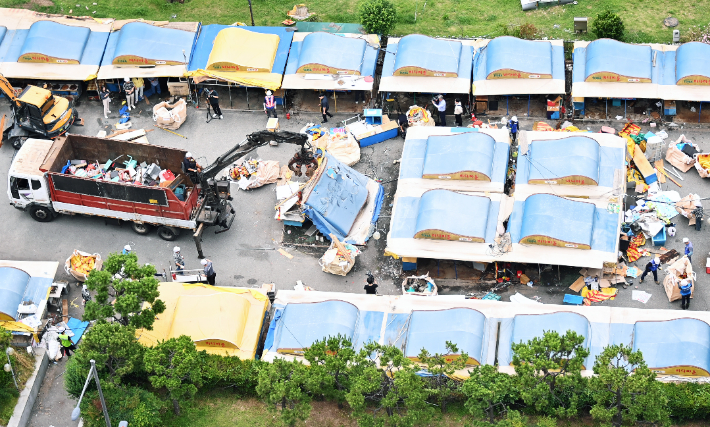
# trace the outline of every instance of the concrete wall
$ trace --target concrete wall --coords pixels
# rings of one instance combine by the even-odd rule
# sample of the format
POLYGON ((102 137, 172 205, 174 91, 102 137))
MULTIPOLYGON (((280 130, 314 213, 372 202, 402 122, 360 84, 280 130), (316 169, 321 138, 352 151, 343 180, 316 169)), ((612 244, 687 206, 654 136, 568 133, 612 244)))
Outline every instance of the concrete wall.
POLYGON ((9 421, 8 427, 25 427, 29 421, 33 407, 46 373, 49 359, 44 349, 35 349, 36 354, 35 359, 36 359, 34 372, 27 382, 25 388, 21 391, 19 399, 12 416, 9 421))

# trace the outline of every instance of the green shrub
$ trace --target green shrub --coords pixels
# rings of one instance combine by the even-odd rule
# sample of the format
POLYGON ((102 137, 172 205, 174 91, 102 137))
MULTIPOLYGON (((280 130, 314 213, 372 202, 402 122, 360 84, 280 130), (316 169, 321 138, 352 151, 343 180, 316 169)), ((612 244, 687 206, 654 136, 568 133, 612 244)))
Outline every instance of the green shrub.
POLYGON ((663 383, 662 390, 668 399, 667 405, 670 417, 675 420, 687 421, 692 420, 706 420, 710 418, 710 385, 706 384, 688 383, 679 384, 669 383, 663 383))
POLYGON ((623 22, 618 15, 610 11, 605 11, 597 15, 596 19, 593 21, 592 26, 593 31, 598 38, 608 38, 616 40, 621 40, 624 34, 625 27, 623 22))
POLYGON ((360 3, 359 10, 360 23, 368 33, 386 36, 393 30, 397 20, 397 12, 393 3, 388 0, 364 0, 360 3))
POLYGON ((208 388, 229 388, 233 391, 241 395, 255 395, 255 389, 258 382, 258 375, 260 366, 264 364, 264 362, 253 360, 242 360, 237 356, 228 357, 208 354, 204 356, 203 375, 204 386, 208 388))
MULTIPOLYGON (((137 387, 127 386, 115 386, 108 382, 104 385, 102 381, 102 388, 112 425, 118 425, 119 421, 128 421, 130 427, 152 427, 162 425, 161 414, 163 403, 155 394, 137 387)), ((106 427, 99 397, 96 389, 86 392, 81 404, 81 413, 85 427, 106 427)))

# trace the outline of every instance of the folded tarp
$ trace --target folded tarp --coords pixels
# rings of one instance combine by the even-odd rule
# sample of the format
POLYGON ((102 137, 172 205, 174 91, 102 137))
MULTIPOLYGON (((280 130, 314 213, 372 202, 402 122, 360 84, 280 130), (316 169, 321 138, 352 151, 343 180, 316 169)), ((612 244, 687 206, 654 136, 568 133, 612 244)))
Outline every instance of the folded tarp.
POLYGON ((292 29, 277 27, 242 27, 218 25, 202 26, 188 70, 189 75, 196 80, 215 79, 233 82, 245 86, 277 89, 281 86, 281 82, 293 36, 292 29))
POLYGON ((710 327, 705 321, 689 318, 663 321, 642 321, 634 323, 633 350, 642 352, 647 366, 657 373, 668 375, 699 376, 710 377, 710 327))
POLYGON ((481 312, 468 308, 451 308, 451 309, 432 311, 417 310, 412 312, 408 330, 405 354, 406 357, 419 361, 418 357, 422 349, 426 349, 431 354, 438 354, 445 355, 449 358, 459 356, 464 352, 468 354, 467 365, 479 365, 482 357, 483 339, 485 330, 486 318, 481 312), (455 343, 459 350, 459 354, 449 354, 446 348, 446 341, 455 343))
POLYGON ((378 218, 384 196, 384 191, 381 185, 337 160, 334 156, 326 152, 319 168, 309 184, 304 191, 304 211, 321 233, 328 237, 332 232, 340 240, 353 244, 365 244, 374 230, 374 224, 378 218))

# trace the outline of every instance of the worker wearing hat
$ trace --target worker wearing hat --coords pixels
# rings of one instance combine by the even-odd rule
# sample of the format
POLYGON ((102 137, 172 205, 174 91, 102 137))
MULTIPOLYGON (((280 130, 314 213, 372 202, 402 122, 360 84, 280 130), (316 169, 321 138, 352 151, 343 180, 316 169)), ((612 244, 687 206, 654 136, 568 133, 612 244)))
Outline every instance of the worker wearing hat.
POLYGON ((693 246, 692 242, 690 242, 688 238, 683 238, 683 242, 685 246, 684 251, 685 254, 688 258, 692 264, 693 246))
POLYGON ((328 117, 333 117, 333 115, 328 111, 329 109, 329 103, 327 97, 324 93, 319 94, 320 103, 320 107, 322 115, 323 121, 322 119, 322 123, 326 123, 328 117))
POLYGON ((264 108, 265 112, 270 119, 273 113, 273 118, 277 118, 275 99, 272 90, 267 90, 265 95, 264 108))
POLYGON ((126 255, 131 253, 132 249, 130 245, 125 245, 122 251, 122 255, 126 255))
POLYGON ((513 142, 517 141, 517 136, 519 124, 518 121, 517 116, 513 116, 509 121, 508 124, 511 134, 513 142))
POLYGON ((184 172, 188 175, 193 183, 198 183, 198 173, 202 171, 201 167, 196 161, 193 156, 191 152, 187 152, 184 157, 183 162, 182 168, 184 172))
POLYGON ((686 279, 682 279, 678 285, 679 290, 680 288, 681 300, 682 300, 681 305, 682 309, 685 310, 689 308, 690 299, 692 295, 692 285, 693 287, 692 281, 686 279))
POLYGON ((131 79, 127 77, 124 78, 123 88, 125 92, 128 109, 129 111, 135 107, 135 86, 131 79))
POLYGON ((660 258, 657 255, 653 260, 647 263, 644 273, 641 275, 640 282, 641 283, 643 282, 646 275, 650 272, 653 274, 654 280, 656 284, 659 284, 657 273, 657 271, 661 264, 660 258))
POLYGON ((201 260, 201 264, 203 267, 204 274, 206 277, 208 283, 213 286, 215 285, 215 280, 216 274, 213 267, 212 261, 208 259, 205 258, 201 260))
POLYGON ((176 246, 173 249, 173 253, 175 268, 175 270, 179 272, 184 270, 185 266, 185 262, 183 257, 180 252, 180 247, 176 246))

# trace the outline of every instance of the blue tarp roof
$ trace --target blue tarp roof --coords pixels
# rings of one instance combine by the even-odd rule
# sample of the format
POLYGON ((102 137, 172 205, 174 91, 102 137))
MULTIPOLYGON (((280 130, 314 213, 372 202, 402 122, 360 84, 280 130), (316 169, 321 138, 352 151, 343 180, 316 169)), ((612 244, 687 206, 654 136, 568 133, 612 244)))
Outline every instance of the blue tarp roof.
POLYGON ((461 58, 462 46, 461 42, 433 38, 417 34, 413 34, 404 37, 399 40, 394 66, 394 71, 404 67, 418 67, 427 70, 450 73, 457 73, 459 69, 459 63, 461 58))
MULTIPOLYGON (((471 233, 476 236, 485 238, 486 243, 492 243, 496 234, 496 229, 500 205, 499 201, 491 200, 487 214, 483 216, 481 205, 475 202, 471 203, 468 198, 463 202, 477 205, 477 215, 472 214, 461 207, 459 200, 449 200, 445 197, 439 198, 446 205, 426 209, 433 209, 433 211, 427 211, 427 219, 422 219, 421 224, 419 219, 421 202, 425 200, 424 195, 439 191, 453 193, 447 190, 432 190, 419 197, 398 197, 397 206, 390 234, 392 238, 401 238, 410 239, 426 225, 446 228, 448 232, 464 231, 460 234, 471 233), (436 213, 440 214, 439 218, 434 217, 436 213), (483 226, 484 232, 480 231, 483 226)), ((433 193, 429 203, 437 202, 438 195, 433 193)), ((455 196, 461 196, 455 192, 455 196)))
POLYGON ((462 172, 478 172, 491 179, 495 146, 495 140, 488 134, 476 132, 467 132, 458 134, 442 136, 428 136, 423 166, 423 175, 441 175, 462 172))
POLYGON ((447 190, 430 190, 423 194, 419 203, 415 233, 427 230, 437 230, 470 238, 478 238, 485 241, 489 213, 491 209, 491 200, 487 197, 462 194, 447 190))
POLYGON ((277 340, 278 349, 300 349, 309 347, 316 341, 340 334, 353 340, 359 317, 359 310, 353 304, 342 301, 327 301, 315 303, 292 303, 287 305, 281 317, 281 326, 277 340))
POLYGON ((526 237, 533 235, 540 235, 575 244, 590 245, 592 250, 597 250, 605 252, 614 252, 618 238, 617 230, 619 218, 617 214, 608 212, 605 208, 597 208, 591 203, 571 200, 549 194, 536 194, 528 197, 525 201, 516 201, 508 225, 513 243, 517 243, 526 237))
POLYGON ((705 43, 697 42, 691 42, 681 45, 676 52, 676 82, 680 82, 684 78, 690 76, 701 76, 710 78, 710 45, 705 43))
POLYGON ((257 33, 278 35, 280 38, 271 73, 282 74, 284 72, 293 36, 294 29, 282 27, 236 27, 224 25, 214 24, 201 27, 200 34, 196 42, 194 51, 188 67, 188 71, 195 71, 201 69, 206 69, 208 60, 211 53, 214 41, 220 31, 227 28, 239 28, 257 33))
POLYGON ((92 32, 89 28, 69 26, 51 21, 39 21, 32 24, 20 52, 20 56, 29 53, 38 53, 57 58, 69 60, 81 61, 86 46, 92 32))
POLYGON ((585 69, 585 79, 593 74, 601 72, 608 72, 634 78, 643 78, 652 79, 652 50, 650 46, 636 45, 629 44, 610 39, 599 39, 589 43, 586 48, 585 69))
POLYGON ((321 64, 330 67, 343 70, 355 70, 360 71, 362 65, 367 43, 364 39, 345 37, 322 32, 308 34, 303 40, 298 63, 298 67, 309 64, 321 64))
POLYGON ((531 142, 529 150, 525 156, 529 164, 529 180, 551 179, 567 177, 577 175, 588 177, 598 184, 600 179, 599 170, 600 147, 598 142, 592 138, 580 136, 572 136, 563 139, 545 140, 535 140, 531 142))
MULTIPOLYGON (((327 236, 333 232, 341 241, 349 234, 357 216, 365 205, 368 198, 368 191, 367 186, 369 178, 349 167, 335 158, 330 153, 326 152, 327 167, 316 184, 304 205, 306 214, 317 227, 320 232, 327 236)), ((378 184, 379 190, 376 199, 376 205, 371 223, 376 221, 378 217, 384 195, 383 187, 378 184)))
MULTIPOLYGON (((551 47, 551 56, 552 62, 551 69, 552 79, 561 80, 565 80, 564 50, 563 46, 552 45, 551 43, 543 43, 538 41, 537 44, 548 45, 551 47)), ((479 81, 486 80, 488 76, 487 67, 489 54, 495 54, 487 47, 477 51, 476 55, 473 59, 473 81, 479 81)), ((517 51, 516 55, 522 55, 523 53, 517 51)))
POLYGON ((27 273, 19 269, 11 267, 0 267, 0 315, 4 314, 16 320, 19 303, 25 302, 39 306, 40 302, 46 298, 52 283, 52 279, 40 277, 32 277, 27 273))
POLYGON ((132 22, 122 26, 120 30, 111 34, 109 44, 113 49, 109 52, 108 46, 101 65, 109 65, 117 56, 130 55, 150 59, 185 63, 189 62, 196 34, 195 32, 159 27, 141 22, 132 22))
POLYGON ((532 74, 553 75, 552 67, 553 61, 552 56, 553 52, 551 43, 545 43, 520 39, 508 36, 504 36, 495 38, 489 42, 486 48, 487 53, 486 68, 486 74, 489 75, 500 70, 509 69, 532 74))
POLYGON ((534 338, 542 338, 545 331, 554 331, 563 336, 569 329, 586 338, 585 339, 583 346, 588 349, 590 344, 589 335, 589 321, 582 315, 570 312, 557 312, 546 314, 535 314, 525 315, 519 314, 514 317, 513 322, 513 329, 511 338, 511 342, 516 344, 521 342, 525 343, 534 338))
MULTIPOLYGON (((31 30, 8 30, 5 36, 0 43, 0 62, 17 62, 25 48, 25 42, 31 30)), ((79 60, 80 64, 85 65, 99 65, 103 56, 109 36, 109 32, 105 32, 91 31, 89 37, 85 44, 79 60)), ((55 39, 49 39, 54 46, 62 43, 55 43, 55 39)), ((77 76, 77 78, 83 78, 86 76, 77 76)), ((65 59, 62 55, 58 57, 65 59)), ((49 21, 40 21, 44 23, 49 21)))
POLYGON ((469 357, 480 363, 481 359, 486 318, 482 313, 476 310, 465 308, 456 308, 447 310, 429 311, 413 311, 410 320, 405 356, 410 357, 417 357, 423 347, 431 354, 447 355, 446 342, 450 341, 457 345, 459 351, 468 353, 469 357))
MULTIPOLYGON (((374 76, 377 64, 377 60, 380 49, 369 45, 366 45, 363 56, 358 58, 360 65, 359 70, 361 76, 374 76)), ((304 42, 302 41, 292 43, 288 58, 288 62, 285 70, 285 74, 295 74, 300 66, 301 60, 300 58, 304 48, 304 42)))
POLYGON ((686 318, 666 321, 648 321, 636 322, 634 328, 633 347, 634 351, 640 350, 649 368, 663 368, 675 366, 694 366, 710 372, 710 326, 701 320, 686 318))
POLYGON ((485 174, 494 182, 500 183, 504 182, 507 169, 510 145, 505 142, 494 142, 494 152, 488 167, 476 157, 487 143, 489 136, 483 133, 478 134, 478 129, 470 128, 459 128, 464 133, 456 134, 452 136, 430 137, 426 139, 407 139, 403 150, 399 179, 416 178, 422 178, 425 173, 424 169, 425 159, 428 155, 430 138, 452 138, 449 146, 442 146, 433 149, 439 154, 433 155, 429 162, 431 170, 436 170, 435 166, 447 169, 463 168, 458 170, 468 170, 464 167, 478 167, 480 173, 488 168, 489 172, 485 174), (448 162, 455 162, 460 165, 448 167, 448 162), (460 155, 456 150, 463 150, 467 155, 460 155), (454 150, 447 156, 444 150, 454 150), (469 146, 473 144, 477 146, 469 146))
POLYGON ((1 44, 7 32, 7 28, 4 26, 0 26, 0 44, 1 44))

